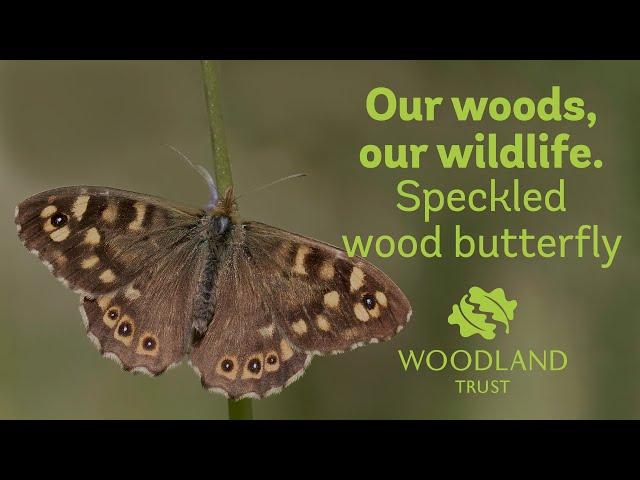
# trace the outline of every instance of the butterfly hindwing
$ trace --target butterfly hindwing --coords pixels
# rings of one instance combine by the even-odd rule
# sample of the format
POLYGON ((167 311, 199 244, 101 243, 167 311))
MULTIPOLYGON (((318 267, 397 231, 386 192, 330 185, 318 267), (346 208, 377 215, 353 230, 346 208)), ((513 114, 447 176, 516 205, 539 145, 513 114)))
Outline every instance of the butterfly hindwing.
POLYGON ((203 338, 194 346, 190 363, 199 374, 204 388, 221 393, 230 398, 237 399, 246 397, 261 398, 277 392, 300 377, 311 360, 312 356, 298 351, 283 337, 274 320, 268 292, 264 286, 265 277, 258 275, 248 262, 243 248, 236 242, 237 238, 232 235, 231 242, 232 247, 226 251, 220 262, 220 269, 216 283, 216 305, 213 317, 203 338))
POLYGON ((16 209, 16 221, 21 241, 46 264, 55 276, 77 292, 84 294, 104 294, 120 288, 128 284, 150 263, 156 262, 177 244, 184 242, 190 229, 197 225, 203 213, 198 210, 176 207, 158 198, 105 187, 76 186, 60 188, 37 194, 22 202, 16 209))
POLYGON ((368 262, 358 257, 348 258, 345 252, 333 246, 256 222, 249 222, 244 225, 244 249, 250 263, 254 265, 255 274, 269 279, 264 285, 277 326, 292 345, 301 351, 316 354, 341 352, 367 343, 388 340, 405 326, 411 314, 411 307, 406 297, 390 278, 368 262))
POLYGON ((192 324, 194 300, 199 293, 199 274, 207 258, 208 250, 205 244, 191 240, 174 249, 171 254, 158 263, 150 266, 142 272, 129 284, 111 293, 84 298, 80 308, 86 323, 87 333, 104 356, 112 357, 126 370, 137 371, 157 375, 180 361, 190 348, 192 336, 192 324))

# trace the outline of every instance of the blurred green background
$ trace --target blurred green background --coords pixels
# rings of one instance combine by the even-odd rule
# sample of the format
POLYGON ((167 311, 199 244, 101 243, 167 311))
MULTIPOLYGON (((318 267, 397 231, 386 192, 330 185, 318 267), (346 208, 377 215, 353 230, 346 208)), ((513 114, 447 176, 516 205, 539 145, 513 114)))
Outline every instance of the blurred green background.
MULTIPOLYGON (((588 143, 604 169, 519 172, 523 183, 543 189, 556 185, 559 177, 567 179, 567 213, 562 215, 438 215, 445 231, 460 222, 469 232, 490 233, 525 225, 535 233, 573 233, 581 223, 598 224, 603 234, 624 236, 613 268, 602 270, 594 259, 485 260, 370 258, 399 284, 414 305, 411 325, 391 341, 338 356, 314 359, 305 376, 277 396, 254 402, 255 418, 636 418, 640 416, 640 350, 638 182, 640 169, 640 62, 353 62, 245 61, 222 63, 223 108, 241 215, 339 245, 343 234, 423 234, 432 231, 417 214, 403 214, 395 209, 397 180, 408 178, 443 188, 484 186, 492 174, 506 181, 513 172, 445 171, 431 164, 418 171, 363 170, 358 163, 359 148, 367 143, 465 143, 478 131, 508 134, 517 131, 570 132, 574 141, 588 143), (445 109, 436 124, 371 121, 363 103, 371 87, 386 85, 405 96, 545 96, 558 84, 566 96, 581 96, 598 115, 598 123, 591 131, 583 124, 460 124, 445 109), (531 372, 484 376, 512 379, 508 395, 457 395, 453 379, 471 376, 452 373, 402 372, 397 349, 433 349, 563 349, 570 359, 567 369, 558 373, 531 372), (500 332, 494 342, 462 338, 446 320, 452 306, 472 284, 491 289, 500 286, 520 303, 509 336, 500 332), (254 193, 250 191, 272 180, 301 171, 309 176, 254 193)), ((0 178, 2 274, 0 278, 0 418, 226 418, 226 399, 204 391, 186 363, 155 379, 122 372, 115 363, 102 358, 86 338, 77 308, 78 297, 60 285, 18 241, 13 222, 14 206, 29 195, 58 186, 78 184, 104 185, 163 196, 184 203, 204 206, 208 193, 203 181, 166 145, 171 144, 206 166, 212 159, 199 62, 96 62, 0 62, 0 178)))

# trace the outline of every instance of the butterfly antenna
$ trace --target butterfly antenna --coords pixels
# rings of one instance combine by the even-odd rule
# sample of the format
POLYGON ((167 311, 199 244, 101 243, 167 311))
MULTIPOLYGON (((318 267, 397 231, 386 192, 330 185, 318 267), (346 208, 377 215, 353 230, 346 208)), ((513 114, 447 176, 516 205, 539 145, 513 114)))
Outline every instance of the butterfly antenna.
POLYGON ((166 145, 177 154, 202 176, 207 184, 209 188, 211 196, 208 203, 205 208, 208 209, 214 208, 218 201, 219 197, 217 187, 213 178, 207 169, 203 166, 198 164, 194 164, 185 154, 175 147, 171 145, 166 145))
MULTIPOLYGON (((307 176, 307 174, 305 173, 296 173, 298 174, 293 174, 276 180, 255 189, 248 193, 254 193, 265 189, 275 185, 282 182, 293 179, 307 176)), ((242 198, 241 197, 241 196, 236 197, 236 199, 242 198)))
POLYGON ((282 182, 293 179, 303 177, 307 175, 306 173, 296 173, 298 174, 293 174, 276 180, 269 183, 258 188, 253 191, 257 192, 265 189, 275 185, 282 182))

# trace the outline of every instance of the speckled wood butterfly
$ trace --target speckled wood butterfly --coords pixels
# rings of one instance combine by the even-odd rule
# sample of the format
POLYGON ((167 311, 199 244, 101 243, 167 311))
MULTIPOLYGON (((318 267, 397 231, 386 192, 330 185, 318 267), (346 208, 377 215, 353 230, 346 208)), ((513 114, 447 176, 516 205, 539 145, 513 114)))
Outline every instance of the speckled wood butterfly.
POLYGON ((314 355, 338 353, 370 343, 387 340, 403 328, 411 315, 410 304, 401 290, 385 274, 361 258, 348 258, 345 252, 333 246, 257 222, 240 220, 231 188, 207 210, 178 206, 160 198, 104 187, 74 186, 49 190, 27 199, 16 208, 16 222, 20 239, 68 287, 81 295, 80 308, 89 337, 105 356, 114 359, 127 371, 159 375, 188 355, 205 388, 234 399, 261 398, 280 391, 301 376, 314 355))

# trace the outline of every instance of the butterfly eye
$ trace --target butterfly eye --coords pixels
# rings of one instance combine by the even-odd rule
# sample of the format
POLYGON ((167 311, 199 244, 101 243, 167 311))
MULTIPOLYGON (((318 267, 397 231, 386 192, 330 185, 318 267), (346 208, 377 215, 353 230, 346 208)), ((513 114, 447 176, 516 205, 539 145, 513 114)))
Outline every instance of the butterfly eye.
POLYGON ((55 213, 51 218, 51 223, 54 227, 58 228, 62 227, 67 223, 68 219, 69 218, 65 215, 60 213, 55 213))
POLYGON ((374 296, 370 294, 365 294, 362 299, 362 302, 365 307, 369 310, 373 310, 376 306, 376 300, 374 296))
POLYGON ((118 334, 122 337, 127 337, 131 335, 132 331, 132 325, 128 322, 125 321, 120 324, 118 328, 118 334))
POLYGON ((228 359, 224 359, 221 363, 221 367, 224 372, 229 372, 233 370, 234 366, 234 364, 232 360, 228 359))
POLYGON ((257 373, 260 372, 261 368, 261 363, 259 359, 254 358, 249 362, 248 367, 249 371, 253 373, 257 373))

